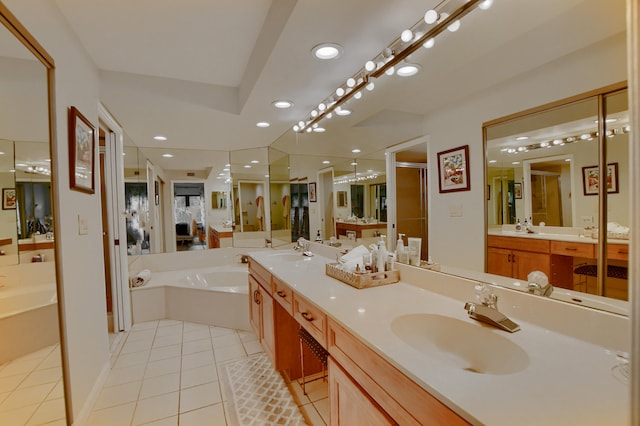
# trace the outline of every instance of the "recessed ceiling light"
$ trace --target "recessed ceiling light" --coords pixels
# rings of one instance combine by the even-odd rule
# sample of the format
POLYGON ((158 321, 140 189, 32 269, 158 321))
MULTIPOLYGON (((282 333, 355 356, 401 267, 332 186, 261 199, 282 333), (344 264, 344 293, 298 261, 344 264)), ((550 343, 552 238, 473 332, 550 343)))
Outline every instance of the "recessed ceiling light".
POLYGON ((252 166, 250 165, 244 165, 244 168, 252 168, 252 166))
POLYGON ((492 164, 496 163, 498 161, 496 160, 489 160, 489 163, 492 164))
POLYGON ((6 153, 4 152, 0 152, 0 155, 4 155, 6 153))
POLYGON ((26 167, 27 165, 28 164, 20 163, 16 163, 15 165, 19 167, 26 167))
POLYGON ((518 141, 527 140, 530 138, 527 136, 520 136, 515 139, 518 141))
POLYGON ((356 162, 349 163, 353 166, 357 166, 358 163, 357 162, 356 162))
POLYGON ((416 74, 420 71, 420 66, 416 64, 405 64, 401 66, 396 70, 396 74, 401 77, 407 77, 412 76, 416 74))
POLYGON ((351 114, 351 111, 347 109, 342 108, 339 110, 336 109, 335 111, 337 115, 346 116, 351 114))
POLYGON ((322 133, 326 131, 326 129, 321 127, 317 127, 313 129, 313 131, 318 133, 322 133))
POLYGON ((514 161, 516 162, 512 162, 512 165, 517 165, 521 163, 518 161, 514 161))
POLYGON ((153 139, 157 141, 166 141, 167 139, 167 137, 160 135, 156 135, 158 136, 154 136, 153 139))
POLYGON ((322 161, 322 164, 330 164, 330 161, 329 160, 326 160, 322 161))
POLYGON ((260 162, 257 160, 251 160, 250 162, 253 164, 257 164, 260 162))
POLYGON ((265 178, 269 178, 269 174, 265 174, 264 176, 265 178))
POLYGON ((565 159, 565 162, 571 162, 571 160, 572 159, 569 158, 565 159))
POLYGON ((312 52, 313 56, 319 59, 323 60, 327 60, 334 59, 340 56, 342 52, 342 46, 334 43, 323 43, 313 47, 312 52))
POLYGON ((224 167, 230 167, 230 164, 225 164, 224 167))
POLYGON ((223 171, 228 172, 229 170, 229 168, 224 168, 223 171))
POLYGON ((277 108, 281 109, 285 109, 290 108, 294 105, 292 101, 286 100, 277 100, 273 102, 272 101, 272 105, 277 108))
POLYGON ((257 121, 256 126, 262 128, 266 128, 270 126, 270 123, 266 122, 258 122, 257 121))
POLYGON ((162 157, 168 158, 172 158, 173 156, 172 154, 166 153, 161 155, 163 156, 162 157))
POLYGON ((361 151, 362 150, 355 148, 357 149, 352 149, 352 151, 350 152, 355 153, 360 153, 361 151))

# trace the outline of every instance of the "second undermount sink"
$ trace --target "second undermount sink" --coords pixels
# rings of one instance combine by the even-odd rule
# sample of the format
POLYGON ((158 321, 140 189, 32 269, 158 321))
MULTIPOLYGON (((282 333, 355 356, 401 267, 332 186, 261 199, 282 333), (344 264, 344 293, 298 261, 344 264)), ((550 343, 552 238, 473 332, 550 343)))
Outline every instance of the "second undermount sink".
POLYGON ((428 354, 456 368, 475 373, 500 375, 507 374, 513 374, 523 370, 529 365, 529 358, 526 352, 518 345, 500 334, 499 330, 494 330, 478 324, 467 323, 458 319, 436 314, 409 314, 398 317, 392 321, 391 326, 393 333, 410 346, 420 351, 428 354))
POLYGON ((306 259, 309 258, 304 256, 300 253, 301 254, 298 254, 287 252, 283 252, 279 253, 275 253, 269 254, 269 257, 273 257, 275 259, 273 260, 288 261, 297 261, 306 259))

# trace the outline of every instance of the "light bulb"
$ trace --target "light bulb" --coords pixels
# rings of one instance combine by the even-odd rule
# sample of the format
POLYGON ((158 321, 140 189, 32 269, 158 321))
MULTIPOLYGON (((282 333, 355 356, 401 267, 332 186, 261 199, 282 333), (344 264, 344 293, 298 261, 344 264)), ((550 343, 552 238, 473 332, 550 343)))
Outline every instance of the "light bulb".
POLYGON ((328 113, 326 116, 327 119, 331 119, 333 117, 333 113, 328 113))
POLYGON ((482 2, 477 6, 481 9, 484 10, 485 10, 489 9, 492 5, 493 4, 493 0, 486 0, 482 2))
POLYGON ((423 45, 425 48, 429 49, 433 47, 435 43, 435 39, 433 38, 431 38, 427 40, 423 45))
POLYGON ((360 99, 362 97, 362 93, 359 91, 355 93, 354 96, 355 99, 360 99))
POLYGON ((315 118, 318 114, 319 113, 315 110, 312 110, 311 112, 311 116, 315 118))
POLYGON ((340 97, 344 95, 345 94, 345 90, 341 87, 340 87, 336 89, 336 95, 340 97))
POLYGON ((385 74, 390 76, 394 74, 395 72, 395 70, 393 66, 391 67, 389 67, 385 72, 385 74))
POLYGON ((326 109, 326 105, 324 103, 320 103, 318 106, 318 108, 320 111, 324 111, 326 109))
POLYGON ((309 126, 306 130, 307 133, 310 133, 312 130, 311 126, 310 128, 309 126))
POLYGON ((412 40, 413 36, 413 34, 411 30, 407 29, 401 33, 401 40, 404 42, 408 42, 412 40))
POLYGON ((302 128, 306 125, 305 124, 303 121, 299 121, 298 124, 299 127, 302 128))
POLYGON ((346 83, 349 88, 350 88, 354 87, 356 83, 355 79, 351 77, 351 78, 348 79, 346 83))
POLYGON ((375 87, 375 86, 374 82, 369 82, 366 87, 367 90, 369 91, 373 91, 375 87))
POLYGON ((438 20, 439 16, 438 12, 432 9, 427 11, 424 16, 425 23, 429 24, 433 24, 434 23, 438 20))
POLYGON ((460 27, 460 22, 461 21, 457 20, 455 21, 446 28, 451 32, 456 32, 460 27))
POLYGON ((370 72, 374 70, 376 68, 376 64, 374 62, 370 60, 371 61, 367 61, 365 65, 365 70, 370 72))

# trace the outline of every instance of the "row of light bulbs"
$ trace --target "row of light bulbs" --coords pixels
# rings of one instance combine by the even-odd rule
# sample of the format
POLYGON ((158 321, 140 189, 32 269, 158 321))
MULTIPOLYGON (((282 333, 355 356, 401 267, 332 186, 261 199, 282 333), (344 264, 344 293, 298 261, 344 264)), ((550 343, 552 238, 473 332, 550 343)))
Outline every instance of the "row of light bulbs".
MULTIPOLYGON (((546 148, 550 148, 556 146, 563 146, 566 144, 588 140, 592 140, 598 136, 598 132, 583 133, 579 135, 570 136, 563 138, 558 138, 548 141, 544 141, 539 143, 526 145, 515 148, 502 148, 501 151, 510 154, 515 154, 527 152, 535 149, 546 148)), ((629 125, 624 127, 608 130, 605 132, 607 137, 611 138, 617 135, 629 133, 631 129, 629 125)))
POLYGON ((292 127, 295 132, 325 132, 324 128, 319 126, 319 122, 323 119, 330 119, 335 115, 345 116, 351 114, 350 110, 342 106, 352 99, 360 99, 365 91, 372 91, 375 87, 374 79, 386 75, 390 76, 394 74, 404 77, 416 74, 420 69, 419 65, 404 62, 406 58, 421 47, 429 49, 434 46, 436 36, 445 30, 455 33, 460 27, 460 19, 476 7, 485 10, 491 7, 493 0, 462 0, 462 4, 453 11, 447 12, 447 8, 454 0, 441 2, 436 8, 428 10, 420 20, 410 28, 402 31, 399 38, 395 40, 374 58, 366 62, 363 68, 356 73, 311 111, 305 120, 301 120, 292 127), (427 31, 426 26, 434 25, 427 31))

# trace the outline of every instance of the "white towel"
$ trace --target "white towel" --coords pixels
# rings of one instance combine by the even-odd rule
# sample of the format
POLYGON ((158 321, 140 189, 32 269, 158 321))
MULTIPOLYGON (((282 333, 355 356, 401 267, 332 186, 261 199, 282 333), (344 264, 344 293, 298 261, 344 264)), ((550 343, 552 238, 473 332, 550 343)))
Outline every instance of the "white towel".
POLYGON ((150 280, 151 276, 151 271, 147 269, 140 271, 136 276, 132 283, 133 287, 139 287, 144 285, 150 280))
POLYGON ((365 270, 364 269, 363 255, 369 253, 369 251, 364 245, 360 245, 341 257, 340 262, 342 265, 344 270, 351 272, 355 270, 358 264, 361 270, 365 270))

